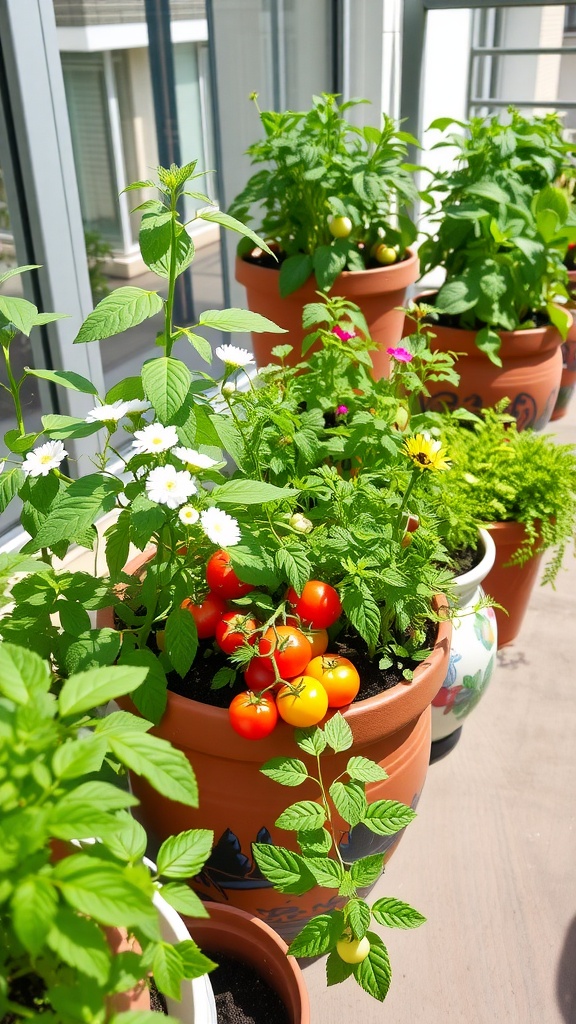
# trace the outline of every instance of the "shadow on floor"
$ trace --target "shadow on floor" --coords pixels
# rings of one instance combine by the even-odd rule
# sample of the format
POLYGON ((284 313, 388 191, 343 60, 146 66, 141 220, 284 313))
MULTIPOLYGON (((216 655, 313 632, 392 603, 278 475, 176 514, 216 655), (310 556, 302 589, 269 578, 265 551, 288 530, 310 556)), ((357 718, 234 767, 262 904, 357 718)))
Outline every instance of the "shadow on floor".
POLYGON ((561 956, 558 964, 556 986, 557 1002, 566 1024, 576 1024, 576 916, 572 921, 565 938, 561 956))
POLYGON ((506 647, 499 650, 497 657, 498 666, 503 669, 505 668, 513 670, 526 666, 528 662, 523 651, 512 647, 506 647))

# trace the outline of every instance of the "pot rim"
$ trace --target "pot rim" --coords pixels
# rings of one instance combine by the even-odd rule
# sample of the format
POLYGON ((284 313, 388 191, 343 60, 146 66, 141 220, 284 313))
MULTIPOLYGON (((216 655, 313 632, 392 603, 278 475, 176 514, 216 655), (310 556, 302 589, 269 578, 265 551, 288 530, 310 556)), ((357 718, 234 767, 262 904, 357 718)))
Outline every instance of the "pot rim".
MULTIPOLYGON (((364 283, 369 294, 376 290, 376 283, 386 279, 387 284, 384 290, 389 291, 402 290, 417 279, 419 263, 418 255, 416 249, 408 248, 406 258, 396 263, 363 270, 341 271, 330 291, 334 291, 337 280, 348 287, 355 285, 359 294, 363 292, 364 283)), ((260 266, 236 255, 235 270, 235 279, 245 286, 254 285, 256 291, 255 279, 260 280, 267 291, 270 284, 270 274, 278 276, 277 268, 260 266)), ((302 286, 286 297, 288 300, 300 293, 309 286, 315 295, 317 287, 313 273, 302 286)))
POLYGON ((479 537, 484 549, 484 553, 480 562, 470 570, 457 576, 454 582, 454 586, 458 596, 462 590, 468 590, 471 586, 475 587, 479 586, 491 570, 495 560, 496 554, 496 546, 494 540, 487 528, 479 528, 479 537))
MULTIPOLYGON (((560 346, 563 342, 562 338, 558 330, 551 322, 538 327, 528 328, 519 328, 513 331, 494 330, 500 337, 503 344, 507 344, 507 356, 524 354, 527 348, 531 350, 542 351, 560 346)), ((469 355, 479 351, 475 341, 478 330, 437 324, 431 324, 431 329, 448 338, 453 339, 453 343, 464 349, 464 353, 469 355)), ((414 296, 415 303, 422 299, 429 299, 437 294, 437 291, 425 291, 414 296)), ((570 310, 563 307, 570 318, 569 330, 575 320, 570 310)), ((432 343, 438 343, 436 338, 432 343)))

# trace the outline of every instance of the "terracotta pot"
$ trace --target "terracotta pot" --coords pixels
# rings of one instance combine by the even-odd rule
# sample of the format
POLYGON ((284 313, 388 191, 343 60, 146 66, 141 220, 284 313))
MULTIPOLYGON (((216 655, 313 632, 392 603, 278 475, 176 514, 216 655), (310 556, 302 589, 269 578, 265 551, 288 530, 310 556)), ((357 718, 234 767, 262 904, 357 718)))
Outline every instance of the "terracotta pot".
MULTIPOLYGON (((374 364, 373 374, 376 379, 388 376, 390 359, 386 352, 387 348, 398 344, 402 336, 404 317, 401 307, 405 304, 406 290, 418 277, 418 258, 410 249, 408 258, 394 265, 363 271, 344 271, 337 278, 331 290, 332 295, 341 296, 357 304, 366 318, 372 339, 380 348, 370 354, 374 364)), ((254 353, 258 367, 265 366, 272 360, 271 349, 285 341, 294 347, 287 361, 289 365, 294 365, 301 360, 301 343, 305 333, 302 327, 302 309, 308 303, 318 301, 316 280, 313 276, 300 288, 286 298, 279 296, 279 270, 262 267, 237 257, 235 277, 246 289, 249 310, 262 314, 290 332, 287 336, 266 333, 252 335, 254 353)))
MULTIPOLYGON (((568 333, 567 339, 562 346, 562 355, 563 365, 559 392, 551 419, 556 420, 565 416, 570 402, 576 389, 576 323, 573 323, 568 333)), ((568 271, 568 277, 574 290, 576 287, 576 271, 568 271)))
POLYGON ((453 629, 448 670, 442 686, 432 703, 432 757, 443 741, 461 729, 463 722, 478 704, 491 678, 495 666, 497 649, 497 626, 494 608, 488 607, 472 611, 484 596, 482 583, 493 566, 496 555, 496 548, 491 535, 485 530, 480 530, 480 540, 484 553, 478 565, 456 578, 454 608, 457 613, 452 620, 453 629))
POLYGON ((550 420, 559 391, 562 369, 561 336, 554 326, 510 332, 499 332, 502 342, 500 353, 503 364, 501 368, 494 365, 475 345, 476 332, 435 325, 433 329, 436 336, 431 345, 432 350, 456 352, 459 356, 455 369, 461 375, 458 389, 441 381, 427 384, 432 397, 424 401, 425 408, 432 410, 454 409, 461 405, 475 413, 486 407, 491 407, 507 396, 510 400, 509 412, 515 416, 520 430, 530 427, 536 430, 543 429, 550 420))
MULTIPOLYGON (((274 930, 258 918, 235 908, 215 903, 206 903, 210 917, 205 919, 185 919, 188 930, 201 949, 218 962, 218 955, 225 955, 248 964, 282 999, 292 1024, 309 1024, 310 1018, 309 999, 302 972, 295 957, 287 955, 287 945, 274 930)), ((205 1024, 204 1019, 193 1017, 194 1024, 205 1024)), ((212 1021, 207 1017, 206 1024, 212 1021)))
MULTIPOLYGON (((317 887, 301 897, 279 893, 261 876, 252 859, 251 844, 256 841, 293 847, 292 834, 275 828, 274 823, 291 799, 289 791, 260 773, 260 766, 272 757, 287 755, 307 760, 294 742, 292 728, 281 722, 270 736, 256 742, 246 741, 231 729, 226 711, 169 692, 167 709, 160 724, 152 731, 185 752, 198 778, 200 807, 196 810, 166 800, 137 775, 132 777, 133 790, 141 802, 135 814, 160 841, 174 833, 198 826, 215 830, 215 845, 208 863, 193 884, 201 897, 230 903, 265 920, 285 936, 293 936, 310 917, 340 904, 342 900, 317 887)), ((411 683, 401 683, 377 696, 353 704, 343 711, 354 735, 354 746, 345 753, 323 757, 323 774, 328 785, 345 769, 349 756, 359 753, 383 765, 389 776, 384 782, 369 785, 369 799, 393 799, 414 807, 419 799, 429 763, 431 719, 430 705, 447 673, 452 628, 449 619, 440 623, 436 642, 430 657, 418 667, 411 683)), ((388 857, 400 836, 379 837, 360 824, 349 833, 342 821, 340 847, 344 860, 353 861, 370 853, 385 852, 388 857)), ((298 789, 298 799, 318 799, 317 787, 305 784, 298 789)), ((136 573, 147 557, 141 556, 126 567, 126 571, 136 573)), ((111 613, 100 617, 101 625, 112 623, 111 613)), ((445 604, 444 597, 435 598, 435 608, 445 604)), ((123 705, 134 710, 127 699, 123 705)))
POLYGON ((493 538, 496 548, 496 559, 493 567, 484 580, 484 590, 508 611, 508 615, 495 608, 498 631, 498 649, 512 643, 516 638, 520 630, 538 574, 543 554, 535 555, 522 566, 507 564, 513 554, 521 545, 526 535, 523 524, 516 522, 487 523, 487 529, 493 538))

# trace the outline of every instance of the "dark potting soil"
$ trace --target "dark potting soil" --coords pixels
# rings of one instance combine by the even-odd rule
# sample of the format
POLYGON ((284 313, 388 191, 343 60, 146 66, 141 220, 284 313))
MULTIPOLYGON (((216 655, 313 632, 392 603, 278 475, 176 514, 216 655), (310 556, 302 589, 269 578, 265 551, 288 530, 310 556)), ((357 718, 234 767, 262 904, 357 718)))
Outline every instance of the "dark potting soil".
MULTIPOLYGON (((262 250, 258 248, 247 254, 242 257, 245 262, 269 269, 279 270, 281 265, 287 257, 286 253, 281 250, 276 244, 272 243, 270 247, 275 253, 277 259, 262 250)), ((379 263, 376 259, 370 258, 366 261, 366 269, 383 269, 383 265, 379 263)), ((359 243, 357 247, 364 259, 363 251, 365 247, 363 243, 359 243)), ((402 262, 408 258, 408 254, 404 254, 397 262, 402 262)))
POLYGON ((480 546, 475 549, 467 548, 460 549, 452 553, 450 567, 458 577, 470 571, 480 564, 484 553, 480 546))
MULTIPOLYGON (((44 1000, 46 986, 43 980, 36 974, 28 973, 10 982, 8 996, 11 1001, 24 1008, 29 1007, 33 1014, 38 1016, 46 1012, 51 1012, 51 1008, 44 1000)), ((15 1024, 22 1021, 23 1015, 9 1010, 0 1020, 0 1024, 15 1024)))
MULTIPOLYGON (((461 329, 461 314, 440 314, 428 317, 423 322, 433 330, 435 324, 445 327, 457 329, 461 329)), ((550 322, 546 316, 539 312, 527 315, 525 322, 529 321, 531 326, 538 328, 548 326, 550 322)), ((471 324, 467 324, 467 329, 478 331, 486 325, 480 321, 476 321, 471 324)), ((436 294, 431 294, 427 296, 422 296, 422 301, 430 305, 434 305, 436 294)))
POLYGON ((232 958, 216 953, 212 956, 219 965, 210 975, 210 981, 214 992, 218 1024, 290 1024, 289 1015, 279 995, 249 966, 232 958))

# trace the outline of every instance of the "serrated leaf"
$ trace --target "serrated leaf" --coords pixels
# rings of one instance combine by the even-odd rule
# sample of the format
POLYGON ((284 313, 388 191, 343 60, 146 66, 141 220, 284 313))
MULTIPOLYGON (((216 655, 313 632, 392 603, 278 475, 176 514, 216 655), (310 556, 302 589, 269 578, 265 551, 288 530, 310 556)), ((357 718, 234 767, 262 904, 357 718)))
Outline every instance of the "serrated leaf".
POLYGON ((174 878, 192 877, 199 873, 210 854, 214 835, 211 830, 203 829, 191 829, 168 838, 160 847, 157 857, 157 867, 159 875, 174 878))
POLYGON ((38 314, 38 310, 36 306, 27 300, 19 297, 0 295, 0 313, 21 332, 28 337, 35 323, 38 314))
POLYGON ((116 824, 114 830, 107 833, 103 840, 106 847, 119 860, 128 862, 140 860, 145 853, 148 843, 148 839, 145 828, 127 811, 125 814, 117 814, 115 820, 116 824))
POLYGON ((333 943, 333 920, 329 914, 321 914, 311 919, 302 929, 292 941, 288 950, 289 954, 298 957, 313 957, 318 956, 328 951, 333 943))
POLYGON ((353 934, 355 939, 362 939, 366 934, 370 924, 371 916, 371 912, 370 908, 366 902, 359 898, 352 898, 347 904, 345 908, 345 914, 346 920, 353 934))
POLYGON ((350 867, 350 874, 351 880, 358 889, 372 884, 379 878, 383 870, 384 854, 375 854, 360 859, 352 863, 350 867))
POLYGON ((285 756, 280 756, 269 760, 264 765, 260 770, 262 774, 285 786, 292 787, 296 787, 300 785, 309 777, 307 769, 304 763, 298 759, 285 756))
POLYGON ((62 629, 73 636, 77 637, 91 628, 90 618, 87 612, 81 604, 65 600, 61 600, 57 602, 56 609, 59 616, 62 629))
POLYGON ((112 665, 115 661, 120 648, 120 634, 117 630, 110 627, 89 630, 67 644, 64 651, 64 664, 67 672, 71 674, 86 671, 90 669, 112 665))
POLYGON ((302 831, 297 832, 297 841, 303 855, 307 861, 311 858, 324 857, 331 849, 333 845, 333 838, 326 828, 318 828, 318 829, 302 831))
POLYGON ((318 885, 328 888, 340 889, 345 872, 341 865, 335 860, 331 858, 319 856, 310 858, 306 857, 305 860, 308 868, 314 877, 318 885))
POLYGON ((338 250, 333 246, 320 245, 315 251, 313 257, 313 266, 319 289, 326 292, 330 291, 331 288, 339 274, 343 271, 346 265, 346 255, 338 250))
POLYGON ((162 885, 161 894, 166 901, 180 914, 196 918, 207 918, 209 915, 202 901, 192 889, 188 885, 183 882, 170 882, 162 885))
POLYGON ((70 779, 96 772, 101 768, 107 747, 106 742, 103 737, 92 734, 69 740, 57 748, 52 759, 52 769, 56 777, 62 779, 70 779))
POLYGON ((49 879, 39 875, 29 875, 17 884, 11 900, 12 919, 15 933, 25 948, 34 956, 41 950, 56 914, 58 902, 56 889, 50 884, 49 879))
POLYGON ((68 371, 37 369, 26 367, 26 375, 51 381, 64 387, 79 392, 94 395, 98 394, 97 388, 86 378, 72 371, 68 371))
POLYGON ((368 589, 361 589, 354 587, 346 587, 341 594, 343 608, 350 622, 369 646, 375 645, 379 639, 381 626, 381 613, 379 608, 368 589))
POLYGON ((197 215, 200 219, 218 224, 251 239, 257 246, 276 258, 275 255, 263 239, 240 221, 230 215, 223 212, 215 208, 208 210, 200 210, 197 215))
POLYGON ((146 670, 146 676, 142 684, 132 692, 131 699, 140 713, 155 725, 159 723, 165 711, 167 703, 167 681, 165 671, 156 655, 148 648, 122 651, 119 663, 127 666, 140 667, 146 670))
POLYGON ((138 668, 125 668, 117 666, 93 669, 76 675, 65 681, 62 688, 58 699, 61 714, 66 717, 86 711, 131 692, 145 680, 145 671, 138 668))
POLYGON ((329 953, 326 964, 326 979, 328 987, 341 983, 355 973, 355 965, 349 964, 342 960, 335 950, 329 953))
POLYGON ((275 561, 278 571, 300 595, 304 586, 310 578, 311 572, 311 565, 305 551, 297 545, 288 545, 278 548, 275 554, 275 561))
POLYGON ((210 343, 203 337, 183 327, 179 327, 175 330, 181 332, 183 336, 187 338, 190 343, 204 361, 210 364, 212 361, 212 349, 210 343))
POLYGON ((159 942, 155 948, 151 966, 156 984, 161 992, 173 999, 180 1000, 181 996, 181 982, 184 975, 182 961, 180 955, 171 943, 165 942, 159 942))
POLYGON ((363 783, 352 780, 346 784, 336 780, 330 787, 329 792, 338 812, 343 819, 352 827, 364 820, 367 805, 363 783))
POLYGON ((142 366, 142 380, 146 397, 153 405, 157 415, 163 424, 167 422, 179 411, 187 397, 191 382, 191 375, 187 366, 181 361, 170 357, 164 356, 148 360, 142 366))
POLYGON ((64 858, 54 866, 53 877, 66 902, 74 909, 93 918, 101 924, 119 926, 144 928, 147 934, 158 933, 156 912, 148 896, 127 878, 121 866, 81 853, 64 858))
POLYGON ((85 320, 74 340, 74 344, 84 343, 101 340, 118 334, 145 321, 160 312, 164 305, 162 298, 156 293, 131 286, 119 287, 103 298, 85 320))
POLYGON ((170 613, 166 621, 165 644, 167 653, 174 669, 183 678, 193 663, 198 646, 198 637, 196 625, 193 617, 186 608, 175 607, 170 613))
POLYGON ((0 693, 16 704, 26 704, 31 696, 35 687, 39 684, 45 684, 49 677, 48 667, 42 659, 32 651, 26 651, 19 647, 9 643, 1 643, 0 648, 0 693))
POLYGON ((283 333, 288 333, 286 329, 281 327, 262 315, 238 308, 231 308, 223 310, 207 310, 201 313, 198 324, 226 332, 283 333))
POLYGON ((373 832, 379 835, 392 835, 404 828, 416 817, 416 812, 404 804, 391 800, 378 800, 369 804, 363 820, 365 825, 373 832))
POLYGON ((114 577, 121 573, 128 560, 130 543, 130 509, 124 509, 120 514, 116 522, 105 531, 106 542, 105 553, 106 561, 110 575, 114 577))
POLYGON ((25 475, 21 469, 18 468, 9 470, 0 474, 0 513, 5 510, 13 498, 22 486, 25 480, 25 475))
POLYGON ((302 857, 286 849, 265 843, 263 844, 253 843, 252 848, 254 858, 260 870, 278 891, 298 895, 308 891, 315 885, 315 880, 302 857))
POLYGON ((326 813, 323 807, 315 801, 311 800, 305 800, 296 802, 287 808, 279 817, 275 823, 277 827, 288 830, 304 830, 322 828, 326 819, 326 813))
POLYGON ((352 730, 346 721, 340 713, 336 712, 325 724, 324 729, 325 738, 329 746, 333 749, 335 753, 342 752, 352 746, 353 740, 352 730))
POLYGON ((171 244, 173 213, 163 208, 160 212, 156 211, 146 211, 141 220, 139 235, 139 241, 142 258, 148 267, 153 263, 161 259, 169 250, 171 244))
POLYGON ((257 480, 238 479, 228 481, 213 490, 212 494, 217 505, 224 504, 242 505, 249 504, 263 504, 269 502, 297 496, 301 492, 290 488, 283 488, 257 480))
POLYGON ((175 947, 181 958, 183 966, 184 977, 188 979, 198 978, 214 969, 217 965, 201 952, 194 940, 190 939, 176 943, 175 947))
POLYGON ((367 936, 370 942, 370 952, 367 958, 358 965, 355 971, 355 977, 359 985, 369 994, 381 1002, 385 1000, 390 984, 391 978, 391 968, 387 950, 381 939, 376 933, 368 932, 367 936))
POLYGON ((106 732, 110 748, 123 764, 137 774, 141 775, 157 790, 169 799, 175 800, 188 806, 196 807, 198 803, 198 790, 196 781, 191 765, 182 751, 178 750, 166 741, 146 733, 137 733, 131 728, 112 730, 107 727, 106 732))
POLYGON ((395 898, 384 897, 377 900, 372 907, 372 914, 377 922, 385 927, 407 929, 416 928, 426 921, 426 918, 408 904, 395 898))
POLYGON ((326 746, 326 739, 323 730, 318 726, 311 726, 313 727, 299 728, 295 729, 294 735, 297 746, 305 752, 314 756, 322 753, 326 746))
POLYGON ((349 759, 346 770, 352 779, 361 782, 375 782, 385 780, 388 776, 387 772, 380 765, 369 759, 359 755, 355 755, 349 759))
POLYGON ((102 932, 95 922, 62 908, 59 912, 47 937, 47 944, 58 956, 65 963, 87 976, 95 979, 99 984, 104 985, 109 975, 111 958, 111 953, 102 932))

